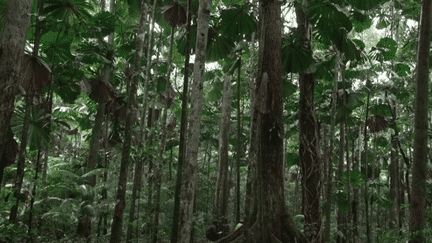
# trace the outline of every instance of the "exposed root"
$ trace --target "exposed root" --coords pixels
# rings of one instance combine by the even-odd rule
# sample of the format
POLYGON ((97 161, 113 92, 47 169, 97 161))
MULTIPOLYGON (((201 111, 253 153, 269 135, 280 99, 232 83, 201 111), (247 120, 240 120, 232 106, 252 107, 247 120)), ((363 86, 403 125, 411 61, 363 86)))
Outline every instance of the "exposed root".
MULTIPOLYGON (((262 228, 258 221, 254 221, 256 222, 247 230, 244 225, 239 228, 223 238, 215 242, 217 243, 270 243, 270 242, 262 242, 263 235, 261 231, 262 228)), ((281 216, 282 226, 282 238, 279 238, 271 233, 271 243, 308 243, 309 242, 305 236, 297 229, 295 227, 293 223, 290 219, 288 215, 283 215, 285 216, 281 216)))

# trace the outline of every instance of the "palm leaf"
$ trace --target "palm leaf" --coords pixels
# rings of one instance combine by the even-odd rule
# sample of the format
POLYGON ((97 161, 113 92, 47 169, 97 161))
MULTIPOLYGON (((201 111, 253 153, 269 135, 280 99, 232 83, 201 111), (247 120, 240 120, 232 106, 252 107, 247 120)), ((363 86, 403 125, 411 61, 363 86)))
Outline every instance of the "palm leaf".
POLYGON ((63 20, 66 23, 70 24, 76 22, 83 23, 85 18, 91 19, 91 15, 88 11, 94 11, 93 5, 84 0, 46 0, 44 4, 48 5, 44 10, 45 13, 57 19, 63 20))
POLYGON ((315 24, 316 28, 315 29, 316 39, 329 47, 332 43, 336 44, 342 41, 344 33, 348 33, 352 30, 353 26, 349 18, 342 12, 337 9, 333 4, 326 2, 315 2, 308 10, 308 15, 310 18, 311 22, 315 24))
POLYGON ((389 0, 380 0, 382 1, 376 0, 347 0, 352 6, 360 10, 369 10, 374 8, 381 4, 382 4, 388 1, 389 0))
POLYGON ((224 32, 225 34, 233 37, 236 41, 240 41, 245 37, 246 39, 250 39, 252 33, 257 30, 257 26, 256 21, 252 15, 247 12, 246 6, 233 5, 228 9, 223 11, 220 16, 221 20, 219 24, 220 28, 220 31, 224 32))

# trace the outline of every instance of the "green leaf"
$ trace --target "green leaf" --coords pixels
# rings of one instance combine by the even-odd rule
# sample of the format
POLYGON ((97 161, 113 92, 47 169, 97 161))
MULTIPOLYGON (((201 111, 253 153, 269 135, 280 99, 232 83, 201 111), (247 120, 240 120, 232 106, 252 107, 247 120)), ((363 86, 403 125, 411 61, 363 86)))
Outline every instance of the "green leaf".
POLYGON ((166 85, 168 81, 167 81, 166 77, 161 76, 157 78, 157 91, 158 93, 162 92, 166 90, 166 85))
POLYGON ((338 47, 340 48, 341 52, 345 54, 345 58, 348 60, 360 60, 361 58, 361 49, 357 47, 357 45, 353 40, 349 39, 347 35, 345 35, 342 41, 338 47))
POLYGON ((297 73, 306 70, 313 62, 313 58, 312 54, 309 50, 305 49, 300 38, 299 33, 293 33, 283 40, 282 54, 283 58, 282 63, 283 61, 283 66, 284 70, 288 73, 297 73))
POLYGON ((158 66, 157 68, 158 72, 158 73, 162 73, 164 74, 168 72, 168 63, 166 62, 161 62, 158 66))
POLYGON ((66 61, 70 61, 74 59, 74 56, 71 54, 70 47, 72 43, 72 38, 68 36, 61 35, 57 32, 53 32, 49 31, 42 36, 41 41, 41 52, 45 53, 47 56, 46 60, 49 60, 49 63, 60 63, 66 61))
POLYGON ((350 18, 353 24, 354 28, 355 31, 359 33, 371 27, 372 23, 370 16, 362 13, 358 11, 351 11, 351 15, 350 18))
POLYGON ((394 71, 399 75, 397 76, 403 77, 407 76, 409 76, 407 75, 411 73, 410 67, 406 64, 402 63, 399 63, 394 66, 394 71))
POLYGON ((175 147, 179 145, 180 144, 179 140, 175 139, 170 139, 172 140, 167 141, 166 148, 167 151, 170 150, 175 147))
POLYGON ((58 68, 54 69, 53 78, 54 76, 54 84, 53 88, 54 92, 60 96, 66 103, 72 104, 77 98, 80 93, 80 89, 78 81, 83 79, 84 75, 83 71, 77 69, 71 68, 66 68, 66 65, 63 65, 58 68))
POLYGON ((299 157, 298 153, 287 153, 286 156, 286 166, 289 168, 295 165, 298 165, 299 161, 299 157))
POLYGON ((397 45, 396 41, 390 38, 381 38, 379 42, 377 43, 376 47, 373 47, 371 51, 372 58, 378 61, 388 61, 394 59, 396 54, 397 49, 397 45))
POLYGON ((340 200, 342 201, 337 200, 337 203, 338 209, 344 213, 348 213, 350 208, 349 202, 346 200, 340 200))
POLYGON ((88 12, 94 12, 93 5, 85 0, 46 0, 44 5, 47 5, 44 10, 45 13, 55 18, 56 19, 60 19, 64 21, 64 23, 71 23, 76 22, 82 24, 84 19, 91 19, 91 14, 88 12))
POLYGON ((232 7, 228 9, 223 11, 220 15, 220 31, 228 35, 233 37, 237 41, 244 39, 243 35, 248 39, 250 39, 251 34, 257 30, 257 25, 255 20, 253 16, 247 11, 246 7, 241 6, 237 5, 232 5, 232 7))
POLYGON ((370 107, 369 111, 371 115, 380 115, 386 117, 390 117, 392 114, 390 109, 388 105, 386 104, 378 104, 376 105, 372 105, 374 106, 370 107))
POLYGON ((116 23, 116 16, 107 11, 103 11, 96 14, 96 15, 92 17, 92 21, 90 21, 89 31, 84 32, 82 33, 82 37, 87 38, 96 38, 94 37, 102 38, 108 36, 110 33, 115 31, 116 23))
POLYGON ((358 169, 354 169, 350 171, 350 180, 352 185, 358 187, 363 185, 364 183, 364 177, 363 173, 359 170, 358 169))
POLYGON ((364 97, 364 93, 350 93, 347 98, 346 108, 350 110, 353 110, 365 104, 364 103, 363 101, 362 101, 364 97))
POLYGON ((222 77, 223 73, 220 69, 214 69, 216 70, 212 70, 205 72, 204 76, 204 80, 207 81, 217 80, 215 79, 218 77, 222 77))
POLYGON ((378 194, 375 198, 376 203, 382 207, 387 208, 391 208, 392 204, 393 203, 389 200, 379 195, 378 194))
MULTIPOLYGON (((180 38, 177 39, 177 49, 178 53, 184 56, 186 52, 186 43, 187 33, 185 30, 184 32, 180 34, 180 38)), ((190 48, 188 51, 192 50, 194 47, 194 43, 196 43, 196 37, 197 29, 197 25, 192 25, 190 28, 190 48)), ((210 34, 210 28, 209 30, 209 36, 210 34)))
POLYGON ((213 87, 211 91, 208 93, 208 97, 210 101, 214 101, 212 102, 218 101, 222 98, 223 86, 223 82, 219 81, 213 83, 213 87))
POLYGON ((297 90, 297 86, 296 86, 290 82, 286 81, 284 81, 283 84, 283 97, 288 97, 295 93, 297 90))
POLYGON ((316 68, 315 75, 316 78, 319 79, 327 81, 332 81, 334 76, 334 72, 333 68, 335 67, 336 57, 334 54, 329 60, 319 63, 316 68))
POLYGON ((386 148, 389 144, 387 140, 384 136, 381 136, 377 137, 377 138, 373 140, 375 144, 381 147, 386 148))
POLYGON ((389 0, 380 1, 378 0, 347 0, 347 2, 351 4, 354 7, 360 10, 370 10, 387 1, 389 0))
POLYGON ((363 51, 365 48, 365 44, 362 40, 358 39, 352 39, 353 42, 363 51))
POLYGON ((310 21, 315 24, 316 38, 319 41, 328 46, 332 44, 336 44, 341 43, 344 37, 344 34, 348 33, 352 30, 353 26, 350 19, 342 12, 337 9, 333 4, 326 2, 316 1, 308 8, 308 16, 310 16, 310 21))
POLYGON ((231 54, 232 50, 234 50, 235 46, 235 42, 231 35, 221 31, 213 27, 210 27, 209 30, 208 34, 208 38, 206 54, 206 60, 209 61, 218 61, 218 60, 226 58, 227 56, 231 54))
POLYGON ((383 18, 380 18, 376 25, 376 29, 383 29, 389 26, 391 23, 388 19, 381 17, 383 18))

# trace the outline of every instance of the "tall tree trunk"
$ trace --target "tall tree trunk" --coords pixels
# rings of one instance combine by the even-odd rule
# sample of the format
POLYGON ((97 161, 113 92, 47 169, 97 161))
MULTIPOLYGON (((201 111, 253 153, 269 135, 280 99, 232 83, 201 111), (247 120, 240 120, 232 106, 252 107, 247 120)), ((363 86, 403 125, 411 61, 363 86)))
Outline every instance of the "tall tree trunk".
POLYGON ((250 212, 246 224, 217 242, 282 242, 286 243, 303 242, 308 242, 306 238, 296 229, 291 217, 285 208, 283 166, 283 125, 282 78, 281 33, 282 29, 281 8, 281 2, 276 0, 262 1, 260 3, 260 45, 258 59, 257 89, 254 107, 254 113, 257 123, 257 130, 255 139, 257 151, 257 160, 256 179, 250 188, 254 188, 251 196, 255 198, 249 199, 249 207, 258 209, 250 212))
MULTIPOLYGON (((36 29, 34 46, 33 51, 33 57, 38 57, 40 45, 40 39, 42 30, 40 24, 40 20, 38 17, 36 20, 36 29)), ((36 191, 36 183, 33 184, 33 185, 31 201, 30 202, 29 216, 28 223, 28 234, 30 238, 30 236, 32 228, 33 212, 33 208, 35 199, 36 191)), ((40 169, 41 159, 41 154, 43 149, 42 146, 41 142, 41 138, 39 138, 38 143, 38 150, 36 163, 35 168, 34 182, 36 182, 38 178, 38 174, 41 168, 40 169)), ((43 4, 44 6, 44 0, 39 0, 38 3, 38 14, 39 16, 43 16, 44 12, 43 4)), ((47 103, 45 103, 45 107, 51 107, 51 106, 47 103)), ((46 100, 48 102, 49 98, 48 96, 46 100)), ((45 108, 44 112, 47 113, 47 111, 45 108)))
MULTIPOLYGON (((299 151, 302 176, 303 198, 303 212, 305 216, 305 221, 304 232, 311 242, 322 242, 321 227, 321 223, 322 219, 321 212, 321 166, 318 153, 318 141, 317 124, 315 116, 314 103, 315 77, 312 73, 301 72, 299 75, 300 93, 299 124, 299 133, 300 147, 299 151)), ((302 2, 295 2, 295 7, 298 27, 302 40, 306 43, 308 51, 312 52, 312 27, 303 9, 308 4, 307 0, 302 2)))
POLYGON ((194 199, 196 184, 195 174, 198 155, 198 151, 200 127, 202 103, 203 83, 205 64, 205 59, 207 43, 208 30, 210 18, 210 14, 211 0, 199 0, 198 21, 195 50, 196 51, 193 78, 191 104, 190 121, 188 132, 187 149, 187 162, 185 165, 185 176, 183 182, 183 186, 181 194, 181 226, 179 238, 180 242, 188 243, 190 240, 190 235, 193 217, 194 199))
MULTIPOLYGON (((340 124, 340 129, 339 160, 337 176, 337 181, 341 182, 344 170, 344 165, 345 133, 345 123, 343 120, 340 124)), ((337 223, 338 231, 336 243, 337 242, 339 243, 346 242, 347 233, 346 228, 347 230, 346 223, 346 214, 343 212, 338 208, 337 213, 337 223)), ((339 188, 342 189, 344 188, 339 188)))
MULTIPOLYGON (((15 0, 13 1, 7 1, 6 10, 3 21, 4 21, 3 32, 0 38, 0 111, 0 159, 2 155, 7 142, 7 132, 10 125, 10 120, 13 112, 15 95, 17 94, 18 90, 22 59, 24 55, 24 50, 31 12, 33 0, 15 0)), ((2 171, 5 166, 1 166, 2 171)))
MULTIPOLYGON (((228 166, 229 158, 228 154, 229 142, 230 125, 231 111, 231 86, 232 78, 230 75, 226 75, 224 79, 224 85, 222 103, 222 110, 220 126, 219 143, 219 150, 217 182, 215 197, 215 213, 216 219, 220 224, 227 225, 228 221, 228 198, 229 194, 228 181, 229 181, 228 174, 228 166)), ((223 233, 217 236, 221 238, 229 232, 221 232, 223 233)), ((220 229, 216 229, 217 232, 221 231, 220 229)))
MULTIPOLYGON (((153 223, 154 229, 152 232, 152 243, 158 243, 158 237, 160 206, 161 190, 163 173, 162 166, 166 163, 165 157, 167 138, 167 128, 168 110, 170 105, 168 101, 167 101, 166 105, 163 111, 162 124, 162 132, 160 140, 161 145, 159 152, 159 164, 157 168, 156 175, 157 180, 156 181, 156 191, 154 219, 153 223)), ((169 99, 169 89, 171 88, 170 79, 171 74, 172 70, 172 55, 174 36, 174 26, 171 29, 170 41, 170 45, 168 57, 168 71, 166 76, 167 80, 165 88, 167 95, 167 99, 169 99)), ((171 174, 171 168, 170 171, 171 174)))
POLYGON ((125 127, 125 135, 122 156, 119 180, 118 185, 116 199, 116 205, 114 211, 113 221, 111 229, 111 233, 110 242, 113 243, 121 242, 123 214, 126 204, 125 199, 128 167, 130 155, 133 127, 133 110, 135 109, 136 101, 137 82, 139 77, 142 55, 143 54, 145 21, 146 15, 145 0, 141 0, 141 12, 137 36, 135 46, 135 51, 132 69, 131 85, 128 96, 126 116, 125 127))
POLYGON ((173 221, 171 233, 171 243, 176 243, 178 240, 179 231, 180 209, 180 197, 182 181, 183 173, 183 166, 186 156, 186 145, 187 141, 186 136, 187 131, 188 95, 189 87, 188 89, 189 71, 189 65, 190 53, 191 25, 191 17, 192 19, 191 10, 192 0, 187 0, 187 11, 186 32, 185 55, 184 78, 183 84, 182 101, 182 108, 180 126, 180 139, 179 150, 176 179, 174 200, 173 221))
MULTIPOLYGON (((98 106, 90 144, 89 155, 87 163, 87 167, 88 171, 92 171, 96 169, 98 164, 99 154, 99 149, 102 133, 103 124, 106 105, 106 102, 98 102, 98 106)), ((77 236, 89 238, 91 234, 91 227, 92 221, 88 215, 80 215, 77 230, 77 236)), ((108 86, 110 85, 110 81, 112 69, 111 65, 106 65, 104 68, 104 72, 101 78, 101 82, 108 86)), ((108 37, 108 48, 113 49, 114 37, 114 33, 111 32, 108 37)), ((97 175, 93 175, 88 178, 88 182, 92 187, 96 186, 97 180, 97 175)), ((115 14, 115 0, 110 0, 110 9, 109 9, 112 14, 115 14)), ((113 62, 114 58, 114 52, 110 52, 106 57, 109 61, 113 62)), ((87 204, 82 204, 83 207, 87 204)), ((100 39, 99 42, 103 42, 100 39)))
MULTIPOLYGON (((155 24, 156 0, 154 0, 152 8, 150 29, 148 36, 147 45, 147 58, 146 73, 144 89, 143 104, 143 109, 142 116, 143 122, 146 118, 146 111, 149 110, 147 127, 149 128, 153 126, 155 119, 155 112, 154 107, 156 86, 153 87, 153 92, 148 91, 149 86, 151 77, 151 68, 152 62, 153 48, 154 36, 153 38, 155 24), (147 108, 149 99, 153 101, 153 107, 147 108), (150 98, 149 96, 150 92, 151 93, 150 98)), ((147 213, 147 226, 148 231, 145 233, 151 238, 151 232, 153 229, 152 221, 153 211, 153 196, 154 176, 148 176, 147 179, 148 188, 147 213)), ((152 156, 148 158, 148 175, 154 174, 154 162, 152 156)), ((143 132, 144 140, 147 140, 147 134, 144 130, 144 122, 141 125, 141 131, 143 132)), ((153 143, 153 134, 150 134, 148 143, 151 147, 153 143)), ((146 238, 146 242, 150 240, 150 238, 146 238)), ((141 183, 136 186, 140 187, 141 183)), ((158 57, 158 55, 155 56, 158 57)))
MULTIPOLYGON (((352 213, 352 232, 353 242, 355 242, 355 240, 358 236, 359 235, 358 230, 358 214, 359 194, 359 189, 354 187, 353 192, 353 199, 351 203, 352 213)), ((358 149, 357 149, 359 153, 357 156, 354 156, 358 158, 353 160, 354 161, 353 166, 353 170, 360 170, 361 150, 361 126, 359 126, 358 131, 358 137, 357 141, 358 149)), ((355 141, 353 140, 353 141, 352 147, 354 151, 355 144, 354 146, 355 141)))
POLYGON ((426 191, 427 156, 428 152, 428 105, 429 91, 428 87, 429 77, 429 59, 430 45, 432 6, 432 0, 423 0, 422 5, 422 9, 419 41, 417 67, 415 102, 414 133, 414 152, 412 172, 411 202, 410 207, 409 228, 411 235, 410 243, 425 242, 425 237, 423 233, 425 221, 426 191))
POLYGON ((241 122, 240 117, 241 119, 240 112, 240 95, 241 73, 241 59, 242 51, 240 51, 239 64, 238 72, 237 89, 237 141, 236 162, 236 201, 235 205, 236 223, 240 223, 240 170, 241 150, 242 146, 241 139, 241 122))
POLYGON ((364 169, 365 173, 364 193, 365 211, 366 231, 366 235, 367 243, 371 243, 371 234, 369 208, 369 194, 368 190, 369 186, 369 176, 368 171, 369 173, 368 154, 368 142, 367 125, 367 121, 369 114, 369 110, 370 94, 372 87, 371 81, 367 80, 366 84, 367 94, 366 114, 365 118, 364 127, 364 131, 363 135, 364 141, 364 164, 362 165, 364 169))
MULTIPOLYGON (((256 52, 255 48, 256 36, 256 32, 253 32, 251 38, 251 42, 250 75, 250 82, 249 86, 250 96, 250 115, 251 119, 250 126, 250 138, 248 158, 249 163, 248 166, 248 170, 246 186, 245 208, 245 214, 244 218, 245 222, 254 222, 254 220, 249 220, 250 215, 254 215, 253 214, 254 209, 250 208, 250 205, 255 205, 257 204, 250 201, 255 193, 252 187, 256 180, 256 163, 257 165, 256 156, 256 143, 251 141, 255 141, 256 127, 256 118, 254 115, 253 109, 255 101, 255 56, 256 52)), ((253 2, 254 10, 256 5, 256 0, 254 0, 253 2)), ((255 11, 253 11, 253 15, 256 16, 255 11)))

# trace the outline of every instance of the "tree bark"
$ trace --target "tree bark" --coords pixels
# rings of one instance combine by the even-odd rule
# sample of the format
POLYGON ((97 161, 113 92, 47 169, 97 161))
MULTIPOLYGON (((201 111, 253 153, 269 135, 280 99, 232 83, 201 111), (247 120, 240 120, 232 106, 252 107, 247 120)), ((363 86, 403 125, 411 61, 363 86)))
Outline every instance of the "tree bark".
POLYGON ((411 235, 410 243, 425 242, 425 237, 423 231, 425 222, 426 188, 427 159, 428 149, 428 105, 429 91, 428 87, 429 77, 429 62, 432 7, 432 0, 423 0, 422 5, 422 9, 419 41, 417 67, 415 102, 414 133, 414 149, 412 173, 411 202, 410 208, 409 227, 411 235))
POLYGON ((122 156, 119 180, 118 185, 116 199, 116 205, 114 211, 113 221, 111 229, 111 233, 110 242, 113 243, 121 242, 122 234, 122 228, 123 214, 126 204, 125 200, 127 177, 132 138, 133 126, 133 114, 136 102, 137 83, 139 76, 144 43, 144 33, 146 13, 145 4, 145 0, 141 0, 141 13, 137 36, 135 44, 135 51, 132 69, 131 85, 128 96, 127 108, 125 126, 125 135, 122 156))
POLYGON ((227 75, 224 81, 224 87, 222 103, 222 110, 220 127, 219 142, 219 151, 217 183, 216 193, 215 200, 215 215, 218 220, 223 221, 223 223, 227 223, 228 196, 228 165, 229 159, 228 155, 229 141, 230 124, 231 110, 231 85, 232 77, 227 75))
POLYGON ((397 143, 396 138, 392 135, 391 142, 391 153, 390 176, 390 200, 392 203, 392 205, 390 213, 390 218, 389 227, 390 229, 394 229, 398 227, 399 225, 399 169, 399 164, 397 148, 397 143))
POLYGON ((284 133, 282 117, 283 113, 282 90, 282 77, 281 34, 282 30, 281 7, 281 2, 276 0, 261 0, 260 5, 260 44, 258 58, 257 88, 254 105, 254 118, 257 129, 255 139, 250 142, 256 142, 257 167, 253 172, 256 179, 250 187, 251 192, 248 206, 254 210, 248 212, 248 223, 216 242, 282 242, 286 243, 303 242, 308 242, 304 235, 299 232, 295 227, 291 217, 285 208, 283 166, 283 137, 284 133))
POLYGON ((198 150, 199 140, 202 103, 203 81, 205 66, 205 58, 207 43, 208 30, 210 18, 210 14, 211 0, 200 0, 198 14, 198 22, 195 48, 196 54, 195 59, 193 79, 192 89, 191 106, 190 121, 188 133, 187 150, 187 160, 185 166, 185 171, 181 196, 181 226, 179 238, 180 242, 188 243, 190 240, 190 235, 192 224, 193 216, 194 200, 196 184, 195 174, 198 156, 198 150))
POLYGON ((10 125, 10 121, 14 107, 14 98, 18 91, 21 66, 21 61, 24 55, 24 51, 27 33, 29 26, 29 22, 33 0, 15 0, 13 1, 7 1, 6 11, 4 17, 4 23, 3 32, 0 39, 0 159, 7 142, 7 132, 10 125))
MULTIPOLYGON (((303 212, 305 216, 305 226, 304 231, 309 240, 313 242, 322 242, 321 227, 322 222, 321 209, 321 165, 318 153, 318 143, 319 139, 317 129, 317 122, 315 117, 314 102, 315 79, 313 74, 304 72, 299 73, 300 94, 299 123, 299 133, 300 147, 299 151, 302 176, 303 198, 303 212)), ((307 49, 312 53, 312 26, 309 22, 307 17, 303 9, 305 6, 298 2, 295 2, 295 9, 297 18, 298 30, 300 32, 302 41, 304 41, 307 49)), ((307 4, 307 0, 302 2, 307 4)))
POLYGON ((30 98, 25 98, 25 108, 24 122, 22 131, 22 135, 18 159, 17 167, 16 176, 14 184, 14 196, 16 199, 15 205, 11 208, 9 220, 14 223, 16 222, 17 213, 18 211, 19 203, 21 196, 21 190, 23 182, 24 174, 25 161, 26 151, 28 139, 30 123, 30 111, 32 106, 30 98))
POLYGON ((185 47, 185 57, 184 76, 182 98, 182 108, 180 126, 180 139, 178 160, 177 169, 175 192, 174 200, 173 221, 171 233, 171 243, 176 243, 178 240, 179 231, 180 209, 180 198, 181 188, 183 173, 183 165, 186 157, 187 129, 188 122, 187 118, 188 108, 188 93, 189 67, 190 52, 191 26, 191 10, 192 0, 187 0, 187 11, 186 34, 187 32, 185 47))
POLYGON ((240 96, 241 74, 241 59, 242 51, 240 51, 239 64, 238 72, 237 89, 237 140, 236 161, 236 201, 235 205, 236 223, 240 223, 240 209, 241 205, 240 200, 240 186, 241 188, 240 179, 240 171, 241 149, 242 147, 241 136, 242 127, 241 129, 240 101, 240 96))
MULTIPOLYGON (((337 181, 341 182, 342 180, 343 173, 344 169, 344 165, 345 133, 345 121, 340 122, 340 135, 339 156, 339 160, 337 176, 337 181)), ((337 214, 337 221, 338 233, 336 242, 340 243, 345 242, 346 242, 347 232, 346 217, 346 213, 342 212, 338 207, 337 214)))

